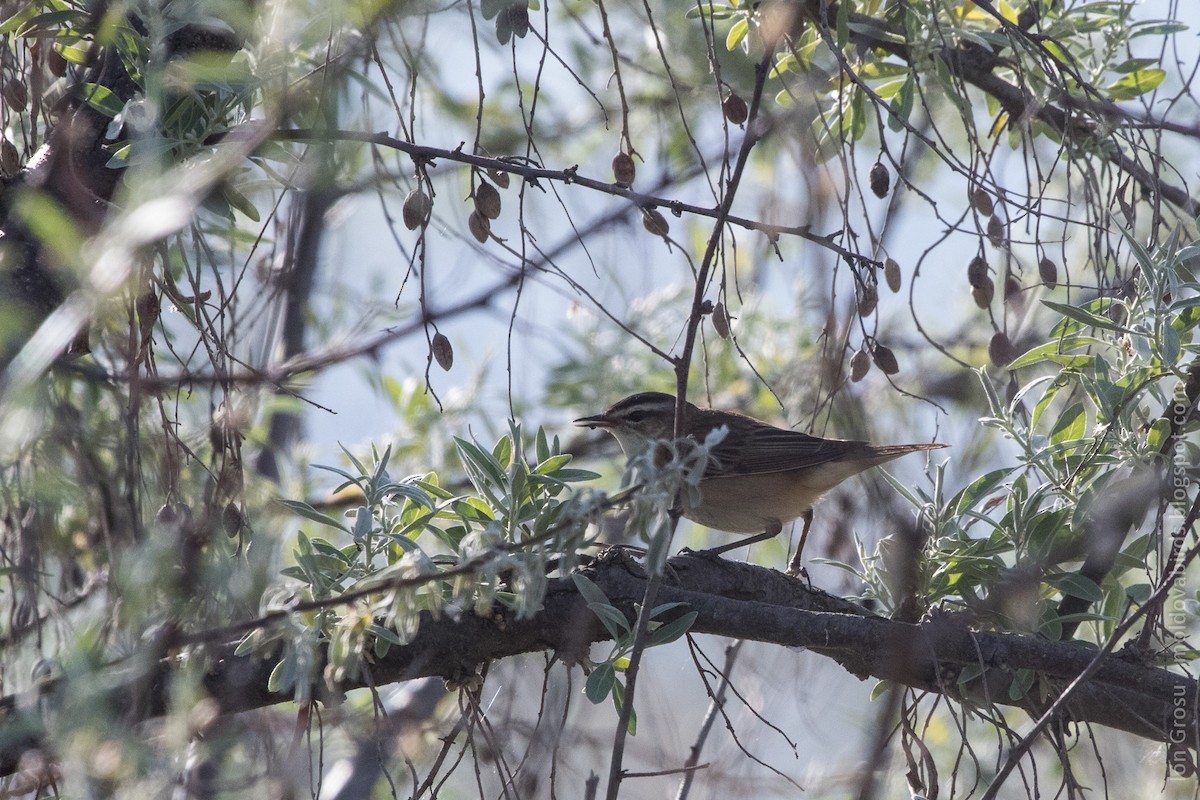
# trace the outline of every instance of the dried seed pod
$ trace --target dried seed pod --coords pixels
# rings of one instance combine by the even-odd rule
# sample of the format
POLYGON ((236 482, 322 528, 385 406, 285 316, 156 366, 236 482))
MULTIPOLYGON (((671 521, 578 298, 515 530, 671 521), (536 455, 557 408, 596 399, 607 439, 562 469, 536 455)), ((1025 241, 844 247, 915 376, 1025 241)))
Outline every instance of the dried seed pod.
POLYGON ((981 256, 977 256, 972 259, 968 266, 968 282, 973 287, 982 287, 986 282, 990 283, 989 268, 987 261, 981 256))
POLYGON ((406 197, 402 207, 402 214, 403 222, 407 229, 414 230, 426 224, 429 220, 432 208, 432 199, 422 189, 418 188, 410 192, 406 197))
POLYGON ((730 317, 726 308, 723 302, 718 302, 715 306, 712 313, 712 324, 714 329, 718 334, 722 338, 726 339, 730 338, 730 317))
POLYGON ((242 531, 246 524, 245 518, 240 508, 231 500, 225 507, 222 514, 222 522, 226 533, 229 538, 234 538, 242 531))
POLYGON ((885 375, 893 375, 899 372, 899 368, 895 355, 889 348, 875 341, 872 347, 872 357, 875 364, 885 375))
POLYGON ((853 382, 858 382, 862 380, 869 371, 871 363, 870 357, 868 353, 864 348, 860 348, 853 355, 850 360, 850 380, 853 382))
POLYGON ((736 125, 740 125, 744 123, 748 117, 748 107, 746 103, 737 93, 731 92, 722 103, 723 114, 728 121, 736 125))
POLYGON ((162 505, 156 513, 154 521, 155 525, 168 526, 189 523, 192 518, 192 512, 189 506, 184 503, 168 503, 162 505))
POLYGON ((1039 263, 1039 275, 1041 280, 1048 288, 1052 289, 1056 288, 1058 280, 1058 269, 1056 264, 1047 257, 1043 257, 1039 263))
POLYGON ((227 457, 222 466, 218 476, 217 487, 218 497, 229 498, 240 496, 244 490, 244 473, 239 459, 235 457, 227 457))
POLYGON ((992 336, 988 346, 989 357, 993 364, 999 367, 1004 367, 1011 363, 1016 357, 1015 349, 1006 333, 999 331, 992 336))
POLYGON ((985 278, 985 282, 977 286, 972 287, 971 293, 974 301, 979 308, 986 310, 990 307, 991 303, 994 298, 994 284, 990 278, 985 278))
POLYGON ((995 247, 1000 248, 1006 244, 1005 229, 1004 223, 996 216, 992 214, 987 224, 987 236, 991 244, 995 247))
POLYGON ((873 283, 865 283, 859 287, 857 298, 857 306, 858 312, 861 317, 868 317, 873 313, 877 306, 878 302, 878 292, 877 285, 873 283))
POLYGON ((14 110, 19 113, 24 112, 27 106, 28 100, 28 90, 23 82, 15 78, 10 78, 4 83, 2 94, 5 104, 14 110))
POLYGON ((150 338, 161 313, 161 304, 160 297, 154 289, 150 288, 141 293, 135 301, 135 308, 137 312, 141 341, 144 345, 150 338))
POLYGON ((448 338, 440 332, 437 332, 431 340, 431 349, 435 360, 442 369, 446 371, 450 370, 453 364, 454 355, 452 346, 448 338))
POLYGON ((507 189, 510 184, 510 174, 500 169, 493 168, 489 168, 486 173, 496 185, 502 189, 507 189))
POLYGON ((490 220, 496 219, 500 216, 502 203, 499 193, 495 187, 485 181, 481 181, 474 194, 475 207, 478 212, 490 220))
POLYGON ((877 161, 872 167, 869 173, 869 185, 873 193, 879 198, 886 198, 890 187, 890 173, 882 163, 877 161))
POLYGON ((1016 277, 1011 274, 1006 277, 1004 287, 1004 301, 1006 304, 1011 303, 1019 305, 1024 302, 1023 288, 1016 277))
POLYGON ((13 177, 20 171, 19 155, 15 146, 6 139, 0 138, 0 175, 7 177, 13 177))
POLYGON ((896 261, 889 257, 884 260, 884 275, 886 284, 893 293, 897 293, 901 290, 902 278, 900 267, 896 261))
POLYGON ((994 205, 991 197, 986 191, 981 188, 977 188, 971 195, 970 201, 972 206, 977 212, 983 216, 990 217, 994 214, 994 205))
POLYGON ((476 210, 471 213, 468 219, 468 226, 471 233, 476 240, 480 243, 486 243, 490 234, 490 223, 488 219, 482 215, 476 210))
POLYGON ((658 236, 666 236, 669 232, 669 224, 663 215, 656 209, 643 209, 643 215, 642 220, 644 228, 649 232, 658 236))
POLYGON ((631 156, 623 152, 618 152, 612 160, 612 169, 615 183, 626 188, 630 187, 634 181, 636 174, 636 167, 634 161, 631 156))
POLYGON ((523 39, 529 31, 529 20, 527 2, 523 1, 511 5, 497 17, 497 29, 502 25, 500 17, 507 15, 507 25, 514 35, 523 39))
POLYGON ((66 74, 68 67, 68 63, 65 57, 55 48, 51 47, 48 52, 47 63, 51 73, 57 77, 62 77, 66 74))

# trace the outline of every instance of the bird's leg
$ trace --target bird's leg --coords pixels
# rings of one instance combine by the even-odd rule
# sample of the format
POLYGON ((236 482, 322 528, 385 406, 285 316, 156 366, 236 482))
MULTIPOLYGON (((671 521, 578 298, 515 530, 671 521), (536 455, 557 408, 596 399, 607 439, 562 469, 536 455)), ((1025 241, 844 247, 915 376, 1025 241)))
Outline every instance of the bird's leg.
POLYGON ((781 532, 782 528, 782 523, 777 520, 773 520, 768 525, 767 529, 762 533, 747 537, 731 543, 712 548, 706 549, 700 552, 705 555, 714 556, 736 549, 773 538, 781 532))
POLYGON ((799 542, 797 550, 790 562, 786 572, 790 576, 795 577, 803 574, 807 577, 806 573, 801 565, 801 556, 809 533, 813 518, 813 510, 810 508, 802 515, 803 523, 802 533, 799 542))

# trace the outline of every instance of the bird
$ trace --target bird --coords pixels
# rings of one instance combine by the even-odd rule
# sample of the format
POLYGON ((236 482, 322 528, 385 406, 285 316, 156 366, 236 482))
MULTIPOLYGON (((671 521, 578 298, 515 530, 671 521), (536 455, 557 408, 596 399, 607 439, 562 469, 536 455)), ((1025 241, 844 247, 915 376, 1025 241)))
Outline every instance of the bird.
MULTIPOLYGON (((710 451, 710 458, 699 484, 700 503, 694 506, 684 494, 683 517, 720 531, 754 535, 707 551, 714 555, 775 537, 787 523, 802 517, 804 524, 798 548, 788 568, 789 575, 800 573, 800 557, 812 523, 813 506, 824 493, 856 474, 913 452, 938 449, 948 446, 940 443, 887 445, 879 446, 856 440, 825 439, 794 430, 780 428, 737 412, 704 408, 685 401, 681 429, 682 437, 702 443, 709 433, 724 426, 727 435, 710 451)), ((635 457, 655 441, 673 439, 676 399, 672 394, 651 391, 635 393, 613 404, 603 413, 574 419, 577 426, 604 430, 613 435, 627 458, 635 457)))

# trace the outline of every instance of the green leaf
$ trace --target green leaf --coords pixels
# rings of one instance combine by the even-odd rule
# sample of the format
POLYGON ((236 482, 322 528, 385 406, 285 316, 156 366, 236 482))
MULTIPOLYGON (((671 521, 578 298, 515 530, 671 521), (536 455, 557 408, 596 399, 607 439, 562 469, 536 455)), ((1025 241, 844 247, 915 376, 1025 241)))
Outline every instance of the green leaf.
POLYGON ((1159 21, 1148 20, 1140 22, 1136 22, 1131 25, 1130 39, 1145 35, 1166 36, 1188 30, 1188 25, 1179 22, 1159 21))
MULTIPOLYGON (((599 474, 588 470, 578 469, 559 469, 552 477, 562 482, 567 483, 596 480, 601 477, 599 474)), ((552 476, 542 476, 546 478, 552 476)))
POLYGON ((610 604, 608 599, 599 586, 581 573, 575 572, 571 576, 574 583, 581 596, 590 604, 610 604))
POLYGON ((585 696, 594 704, 598 704, 604 701, 612 690, 615 680, 615 671, 612 664, 606 662, 596 665, 588 676, 585 686, 585 696))
POLYGON ((1125 592, 1127 598, 1134 603, 1138 605, 1142 605, 1146 603, 1153 591, 1153 587, 1149 584, 1145 583, 1140 583, 1126 587, 1125 592))
MULTIPOLYGON (((615 680, 613 687, 613 701, 619 715, 624 707, 625 699, 625 685, 619 680, 615 680)), ((631 708, 628 718, 627 729, 628 734, 632 736, 636 735, 637 723, 636 710, 631 708)))
POLYGON ((545 475, 554 473, 572 460, 571 454, 562 454, 545 458, 534 468, 533 473, 541 475, 545 475))
POLYGON ((1133 73, 1159 63, 1158 59, 1144 58, 1131 58, 1120 64, 1112 67, 1112 71, 1122 74, 1126 74, 1133 73))
POLYGON ((1166 75, 1165 70, 1156 69, 1139 69, 1123 77, 1106 87, 1109 98, 1115 101, 1129 100, 1156 89, 1163 81, 1166 75))
POLYGON ((106 87, 95 83, 84 83, 79 86, 80 95, 91 108, 110 119, 115 117, 121 113, 125 105, 116 94, 106 87))
POLYGON ((1071 572, 1054 577, 1047 581, 1063 594, 1083 599, 1092 602, 1099 602, 1103 597, 1103 592, 1100 586, 1090 579, 1078 573, 1071 572))
POLYGON ((1035 674, 1032 670, 1026 669, 1017 669, 1013 676, 1013 681, 1009 687, 1008 694, 1010 699, 1015 701, 1026 697, 1034 682, 1035 678, 1035 674))
POLYGON ((1040 301, 1046 306, 1068 318, 1088 326, 1103 330, 1124 331, 1124 329, 1107 317, 1083 308, 1046 300, 1040 301))
POLYGON ((1067 352, 1085 347, 1112 347, 1111 343, 1096 337, 1078 335, 1059 338, 1034 347, 1009 364, 1008 369, 1016 369, 1047 361, 1070 367, 1078 368, 1089 360, 1089 356, 1083 355, 1071 356, 1063 355, 1067 352))
POLYGON ((495 460, 492 454, 485 451, 474 443, 455 437, 456 446, 468 477, 475 488, 490 499, 496 505, 500 505, 500 498, 496 490, 505 486, 505 468, 495 460))
POLYGON ((382 491, 393 496, 399 495, 408 499, 419 505, 430 509, 434 508, 435 504, 432 497, 418 486, 406 483, 389 483, 382 487, 382 491))
POLYGON ((647 646, 654 646, 666 644, 675 641, 686 633, 694 623, 699 612, 693 611, 685 614, 680 617, 653 630, 649 637, 647 646))
POLYGON ((395 645, 402 645, 403 642, 395 631, 379 625, 375 623, 368 623, 365 628, 366 632, 371 634, 378 638, 395 645))
POLYGON ((270 692, 279 693, 286 691, 294 686, 296 679, 296 662, 294 653, 289 653, 273 668, 269 677, 267 687, 270 692))
POLYGON ((628 621, 620 611, 610 604, 606 603, 588 603, 589 608, 601 622, 614 640, 622 639, 622 634, 628 634, 631 630, 628 621))
POLYGON ((1050 442, 1056 445, 1081 440, 1084 436, 1086 429, 1086 411, 1082 403, 1076 403, 1065 410, 1057 421, 1050 435, 1050 442))
POLYGON ((296 513, 310 520, 342 531, 349 534, 351 532, 349 528, 337 520, 318 511, 306 502, 282 499, 279 502, 296 513))
POLYGON ((229 204, 233 208, 240 212, 252 221, 256 222, 260 222, 260 215, 257 208, 245 195, 232 185, 226 183, 221 186, 220 190, 223 197, 229 204))
POLYGON ((1014 468, 1001 468, 982 475, 961 491, 948 506, 954 508, 954 514, 959 515, 972 508, 980 501, 991 494, 995 488, 1003 483, 1012 472, 1014 468))
POLYGON ((912 111, 915 87, 915 82, 911 73, 889 104, 889 112, 887 122, 889 129, 896 133, 905 129, 912 111))
POLYGON ((899 76, 907 76, 911 73, 908 64, 879 61, 874 61, 865 65, 859 72, 860 77, 867 79, 892 78, 899 76))
POLYGON ((493 458, 502 471, 508 468, 513 462, 514 449, 513 440, 510 436, 503 436, 497 443, 492 452, 493 458))
POLYGON ((743 17, 734 22, 727 35, 726 46, 728 51, 733 51, 740 45, 746 37, 749 31, 749 22, 747 18, 743 17))
POLYGON ((374 527, 374 520, 370 508, 366 506, 360 506, 355 513, 355 520, 352 533, 353 538, 358 542, 370 534, 374 527))

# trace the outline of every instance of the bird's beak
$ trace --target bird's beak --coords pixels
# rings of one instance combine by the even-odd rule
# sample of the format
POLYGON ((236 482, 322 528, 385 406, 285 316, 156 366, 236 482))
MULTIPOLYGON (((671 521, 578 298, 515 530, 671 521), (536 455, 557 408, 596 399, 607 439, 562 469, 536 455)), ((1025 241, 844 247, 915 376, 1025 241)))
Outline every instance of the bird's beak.
POLYGON ((611 421, 603 414, 593 415, 595 416, 584 417, 573 420, 573 424, 591 429, 602 428, 608 428, 612 427, 611 421))

